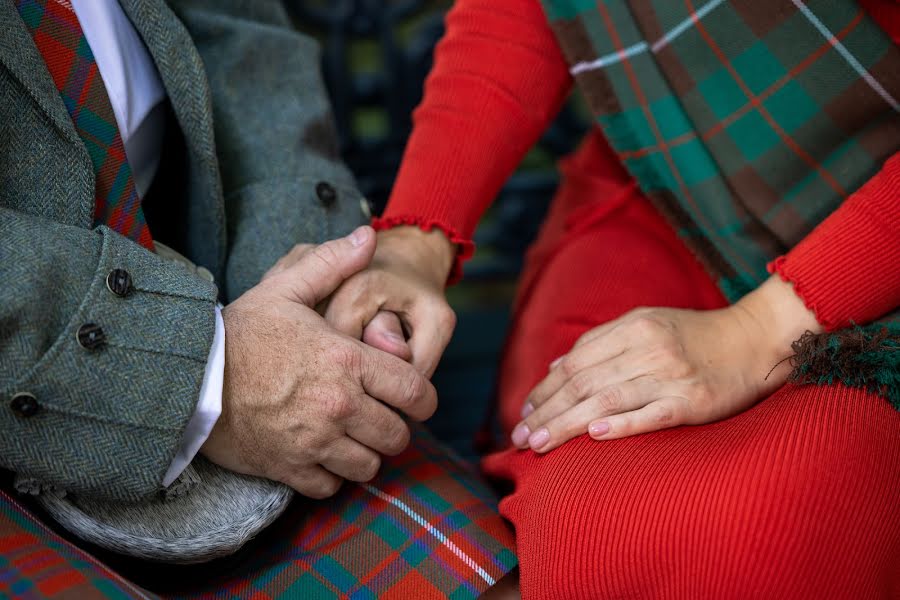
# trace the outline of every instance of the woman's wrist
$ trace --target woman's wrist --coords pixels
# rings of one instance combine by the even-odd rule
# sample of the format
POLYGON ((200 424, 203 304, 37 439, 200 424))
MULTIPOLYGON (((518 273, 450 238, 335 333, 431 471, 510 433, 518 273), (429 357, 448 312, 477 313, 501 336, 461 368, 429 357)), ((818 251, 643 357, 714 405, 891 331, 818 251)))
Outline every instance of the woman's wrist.
POLYGON ((795 292, 792 284, 783 280, 774 274, 759 287, 731 307, 746 324, 745 328, 754 332, 757 342, 754 349, 765 368, 771 369, 781 364, 772 374, 776 380, 785 379, 790 370, 790 365, 784 360, 793 354, 792 343, 808 331, 819 333, 823 331, 823 327, 817 320, 815 315, 795 292))
POLYGON ((401 225, 378 232, 378 247, 375 260, 399 260, 412 264, 418 272, 425 274, 441 286, 446 282, 454 262, 457 250, 456 245, 437 227, 427 232, 414 225, 401 225))

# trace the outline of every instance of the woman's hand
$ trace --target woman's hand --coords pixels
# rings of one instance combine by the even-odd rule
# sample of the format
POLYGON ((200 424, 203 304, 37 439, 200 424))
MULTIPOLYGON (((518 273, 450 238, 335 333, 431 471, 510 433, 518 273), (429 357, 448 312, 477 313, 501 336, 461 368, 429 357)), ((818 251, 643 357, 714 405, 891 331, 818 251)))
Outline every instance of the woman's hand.
POLYGON ((431 377, 455 328, 455 315, 444 296, 445 284, 456 253, 455 247, 441 231, 424 232, 417 227, 401 226, 378 233, 377 248, 370 266, 347 280, 329 300, 324 312, 325 319, 339 331, 411 362, 421 372, 431 377))
POLYGON ((742 412, 783 385, 791 369, 785 359, 791 355, 791 342, 808 330, 818 332, 821 327, 790 286, 775 276, 734 305, 720 310, 702 311, 662 308, 641 308, 583 334, 570 352, 552 363, 549 375, 532 390, 523 409, 523 421, 513 430, 512 441, 516 447, 546 452, 585 432, 597 440, 615 439, 681 425, 697 425, 727 418, 742 412))

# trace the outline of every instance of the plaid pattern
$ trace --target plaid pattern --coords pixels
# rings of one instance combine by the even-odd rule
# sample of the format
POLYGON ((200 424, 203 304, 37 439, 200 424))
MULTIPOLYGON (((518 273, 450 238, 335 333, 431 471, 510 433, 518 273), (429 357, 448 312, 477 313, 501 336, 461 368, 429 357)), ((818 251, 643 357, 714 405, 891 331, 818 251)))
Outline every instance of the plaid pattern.
POLYGON ((692 0, 541 0, 578 83, 613 147, 641 186, 717 278, 722 291, 732 302, 753 289, 767 277, 766 264, 795 245, 879 169, 885 159, 900 149, 900 52, 855 2, 848 0, 692 0))
POLYGON ((92 52, 82 30, 76 14, 68 0, 15 0, 15 4, 46 63, 53 81, 60 93, 77 131, 89 153, 95 171, 95 226, 104 224, 147 248, 152 249, 151 237, 141 206, 114 113, 92 52))
MULTIPOLYGON (((471 469, 422 430, 415 431, 411 447, 401 455, 387 460, 378 478, 369 485, 347 485, 335 498, 321 502, 298 502, 262 536, 211 574, 209 566, 162 568, 145 579, 176 584, 159 592, 159 596, 189 600, 234 598, 249 599, 387 599, 476 598, 517 565, 511 531, 497 513, 495 499, 471 469)), ((0 491, 0 597, 153 598, 158 596, 124 579, 85 552, 65 542, 32 517, 14 500, 0 491)))
POLYGON ((76 598, 85 600, 139 598, 143 594, 140 590, 121 578, 93 557, 59 537, 39 521, 4 491, 0 489, 0 598, 15 598, 23 600, 54 597, 76 598))

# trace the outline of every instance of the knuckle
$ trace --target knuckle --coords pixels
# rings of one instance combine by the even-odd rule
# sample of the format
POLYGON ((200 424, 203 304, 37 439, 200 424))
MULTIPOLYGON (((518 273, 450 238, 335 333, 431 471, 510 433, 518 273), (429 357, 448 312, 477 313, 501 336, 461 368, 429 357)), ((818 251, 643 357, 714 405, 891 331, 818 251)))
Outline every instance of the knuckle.
POLYGON ((666 339, 660 341, 655 350, 656 357, 665 364, 675 365, 683 362, 683 355, 680 347, 673 339, 666 339))
POLYGON ((660 327, 659 323, 647 313, 642 312, 635 315, 631 322, 630 327, 632 334, 645 339, 652 339, 659 333, 660 327))
POLYGON ((348 392, 341 390, 334 390, 325 401, 325 415, 329 420, 338 422, 346 420, 356 413, 356 408, 355 403, 348 392))
POLYGON ((293 483, 292 478, 292 474, 282 465, 286 463, 276 463, 278 464, 268 465, 268 469, 263 469, 261 475, 269 479, 283 483, 289 486, 294 487, 300 491, 298 486, 293 483))
POLYGON ((412 373, 407 379, 400 401, 403 407, 409 407, 415 404, 419 399, 425 395, 426 391, 426 384, 425 379, 416 373, 412 373))
POLYGON ((328 478, 324 478, 314 486, 314 491, 318 495, 314 496, 318 499, 324 499, 335 495, 340 488, 343 481, 336 477, 332 477, 328 478))
POLYGON ((408 426, 404 423, 401 423, 396 426, 391 428, 386 432, 384 437, 385 453, 391 456, 395 456, 403 452, 409 444, 411 438, 411 434, 408 426))
POLYGON ((575 403, 587 396, 590 395, 591 391, 594 386, 593 380, 589 374, 584 372, 578 372, 570 379, 566 386, 569 391, 568 398, 571 403, 575 403))
POLYGON ((377 272, 369 270, 365 270, 357 273, 347 280, 351 285, 354 295, 353 302, 361 304, 367 302, 372 294, 383 287, 380 285, 380 278, 377 272))
POLYGON ((382 461, 376 454, 367 458, 360 467, 360 481, 363 482, 370 481, 375 478, 379 471, 380 470, 382 461))
POLYGON ((622 406, 622 401, 621 394, 617 388, 609 388, 597 394, 596 399, 598 406, 604 411, 608 413, 614 413, 620 410, 622 406))
POLYGON ((311 478, 302 476, 292 482, 286 482, 303 495, 313 499, 324 499, 335 492, 329 493, 330 480, 323 477, 317 477, 311 478))
POLYGON ((573 347, 585 344, 592 339, 594 330, 588 330, 588 331, 580 335, 573 346, 573 347))
POLYGON ((561 361, 557 367, 562 375, 567 378, 573 378, 578 374, 580 370, 577 364, 570 356, 566 356, 561 361))
POLYGON ((445 305, 445 309, 441 313, 438 320, 441 327, 446 330, 451 330, 455 329, 457 322, 457 316, 454 310, 448 306, 445 305))
POLYGON ((326 265, 331 266, 337 261, 337 254, 332 244, 326 242, 315 247, 313 254, 316 258, 326 265))
POLYGON ((655 407, 650 416, 652 421, 656 425, 662 427, 668 427, 676 424, 676 413, 673 407, 666 406, 655 407))
POLYGON ((691 387, 689 392, 690 404, 699 407, 709 406, 713 402, 714 394, 713 390, 708 385, 700 383, 697 383, 691 387))
POLYGON ((680 379, 691 377, 695 374, 695 368, 689 361, 685 360, 682 356, 678 355, 669 359, 670 367, 669 366, 670 374, 673 378, 680 379))
POLYGON ((327 352, 327 356, 328 364, 339 365, 345 369, 352 373, 359 373, 358 368, 361 362, 360 352, 353 344, 339 343, 331 345, 327 352))

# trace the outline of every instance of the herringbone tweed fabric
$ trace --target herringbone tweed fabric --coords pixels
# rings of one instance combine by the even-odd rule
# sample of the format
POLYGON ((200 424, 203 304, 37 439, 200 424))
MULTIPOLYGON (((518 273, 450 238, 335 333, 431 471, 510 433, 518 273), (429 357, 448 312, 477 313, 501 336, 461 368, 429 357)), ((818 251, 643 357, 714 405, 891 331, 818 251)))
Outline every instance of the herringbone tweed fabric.
POLYGON ((516 565, 512 533, 496 512, 495 500, 471 469, 420 429, 416 430, 411 448, 399 456, 387 460, 378 478, 369 485, 347 484, 335 498, 319 502, 298 502, 260 538, 222 566, 141 568, 133 563, 121 571, 135 571, 142 586, 123 577, 98 560, 52 533, 9 495, 0 491, 0 594, 20 598, 136 598, 169 597, 187 600, 214 599, 286 599, 389 598, 425 600, 443 598, 465 599, 477 597, 516 565))
POLYGON ((152 241, 115 117, 106 89, 90 47, 71 4, 60 0, 15 0, 15 4, 44 58, 52 78, 90 155, 96 176, 95 209, 95 225, 105 224, 147 248, 152 249, 152 241))
POLYGON ((95 172, 91 155, 14 0, 0 0, 0 257, 0 457, 0 467, 85 496, 135 500, 157 492, 198 398, 215 327, 214 302, 228 303, 258 282, 267 269, 297 243, 317 243, 346 234, 367 220, 354 179, 339 157, 315 41, 296 31, 279 0, 119 0, 152 57, 167 92, 170 116, 161 170, 143 208, 157 238, 214 274, 218 287, 157 256, 110 228, 95 226, 95 172), (90 352, 77 343, 75 331, 88 322, 103 329, 107 345, 90 352), (124 299, 111 293, 104 282, 114 268, 129 272, 135 287, 124 299), (21 392, 33 394, 42 410, 25 420, 8 408, 12 397, 21 392), (337 201, 325 207, 314 191, 321 181, 337 190, 337 201))

